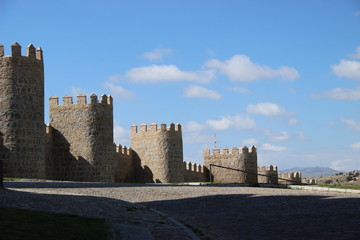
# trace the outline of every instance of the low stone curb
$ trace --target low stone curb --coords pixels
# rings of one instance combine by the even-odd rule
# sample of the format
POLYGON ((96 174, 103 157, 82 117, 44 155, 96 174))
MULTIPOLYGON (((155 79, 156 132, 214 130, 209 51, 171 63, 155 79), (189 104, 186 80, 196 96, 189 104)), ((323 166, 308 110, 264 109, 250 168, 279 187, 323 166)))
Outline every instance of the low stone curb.
POLYGON ((288 185, 288 188, 292 189, 301 190, 319 191, 326 192, 334 192, 347 193, 356 194, 360 194, 360 190, 348 189, 331 188, 323 187, 304 186, 296 185, 288 185))

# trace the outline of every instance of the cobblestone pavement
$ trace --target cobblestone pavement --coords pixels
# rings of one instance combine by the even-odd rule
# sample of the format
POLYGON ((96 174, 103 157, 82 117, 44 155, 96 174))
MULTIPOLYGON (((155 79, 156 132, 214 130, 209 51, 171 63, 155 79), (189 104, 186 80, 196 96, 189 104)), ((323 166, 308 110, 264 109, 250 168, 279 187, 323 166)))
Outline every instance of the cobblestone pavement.
POLYGON ((150 211, 147 207, 156 209, 180 221, 190 228, 203 239, 255 239, 259 240, 268 239, 360 239, 360 194, 329 193, 300 190, 230 186, 186 186, 164 185, 124 184, 55 182, 6 182, 5 186, 9 189, 0 191, 0 205, 10 206, 106 218, 118 223, 137 225, 147 227, 151 232, 155 239, 192 239, 189 235, 167 218, 150 211), (135 206, 129 202, 142 204, 135 206))

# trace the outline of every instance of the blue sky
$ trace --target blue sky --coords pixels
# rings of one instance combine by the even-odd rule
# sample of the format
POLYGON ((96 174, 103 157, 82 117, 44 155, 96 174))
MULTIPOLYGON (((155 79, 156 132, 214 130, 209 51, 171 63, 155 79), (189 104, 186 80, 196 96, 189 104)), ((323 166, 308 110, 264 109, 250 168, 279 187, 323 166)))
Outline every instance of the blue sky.
POLYGON ((229 148, 254 145, 258 147, 258 165, 277 165, 280 170, 292 167, 325 166, 344 171, 360 169, 360 1, 350 0, 256 1, 178 0, 168 1, 69 1, 34 1, 1 0, 0 5, 0 43, 5 46, 5 54, 10 55, 10 45, 16 41, 23 45, 23 55, 27 45, 31 43, 43 48, 45 63, 45 90, 46 122, 48 122, 48 97, 83 94, 110 94, 114 97, 115 143, 130 146, 129 128, 132 124, 153 123, 181 123, 183 127, 184 157, 186 161, 202 163, 202 149, 214 147, 214 133, 219 148, 229 148))

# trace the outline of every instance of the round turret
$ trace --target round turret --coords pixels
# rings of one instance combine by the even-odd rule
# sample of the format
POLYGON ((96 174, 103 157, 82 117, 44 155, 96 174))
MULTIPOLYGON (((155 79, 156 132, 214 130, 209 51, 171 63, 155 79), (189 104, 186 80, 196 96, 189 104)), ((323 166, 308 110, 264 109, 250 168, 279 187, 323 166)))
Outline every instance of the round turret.
POLYGON ((27 47, 26 56, 21 56, 21 47, 18 43, 14 43, 11 47, 11 56, 5 56, 3 46, 0 44, 0 130, 3 140, 3 145, 8 152, 7 157, 4 161, 4 177, 18 177, 41 178, 45 177, 44 136, 45 129, 44 120, 44 71, 42 55, 42 51, 39 47, 37 51, 32 44, 27 47))

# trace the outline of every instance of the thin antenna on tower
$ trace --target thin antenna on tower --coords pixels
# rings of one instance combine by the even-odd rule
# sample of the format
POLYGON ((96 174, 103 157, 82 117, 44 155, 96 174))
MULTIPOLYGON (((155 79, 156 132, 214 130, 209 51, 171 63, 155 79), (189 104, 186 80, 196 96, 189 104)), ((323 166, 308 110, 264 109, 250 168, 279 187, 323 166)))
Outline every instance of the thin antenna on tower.
POLYGON ((217 144, 216 133, 214 133, 214 146, 215 144, 214 148, 217 148, 217 144))

